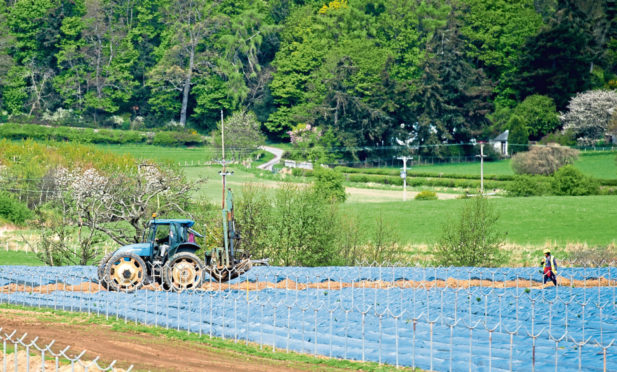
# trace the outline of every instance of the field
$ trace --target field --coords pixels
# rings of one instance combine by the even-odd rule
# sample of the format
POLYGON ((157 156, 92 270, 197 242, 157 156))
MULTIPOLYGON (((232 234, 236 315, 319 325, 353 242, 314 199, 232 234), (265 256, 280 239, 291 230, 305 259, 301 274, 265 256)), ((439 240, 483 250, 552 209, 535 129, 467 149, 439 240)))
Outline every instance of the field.
MULTIPOLYGON (((202 289, 177 293, 148 289, 130 293, 106 292, 97 284, 95 267, 47 268, 33 272, 25 267, 0 267, 0 304, 47 308, 88 314, 94 324, 109 319, 120 329, 122 323, 154 327, 149 333, 163 333, 167 329, 185 332, 186 339, 207 341, 213 336, 238 345, 254 345, 286 356, 290 352, 326 357, 318 370, 327 370, 328 364, 335 362, 330 357, 433 370, 533 370, 570 370, 583 363, 589 371, 617 369, 615 309, 616 267, 596 268, 564 268, 560 270, 559 287, 545 287, 538 281, 541 277, 534 268, 507 269, 461 268, 355 267, 298 268, 288 267, 257 267, 229 283, 207 283, 202 289)), ((380 369, 373 364, 354 367, 364 370, 380 369)), ((133 354, 122 353, 123 361, 130 362, 133 354)), ((137 361, 144 362, 139 353, 134 356, 137 361)), ((134 344, 126 344, 123 349, 131 350, 134 344)), ((194 363, 193 358, 187 355, 186 363, 194 363)), ((92 332, 99 334, 102 329, 94 328, 92 332)))
MULTIPOLYGON (((601 196, 567 197, 550 196, 546 197, 512 198, 497 198, 491 199, 499 214, 498 229, 506 235, 507 241, 512 243, 541 245, 547 242, 555 242, 559 244, 578 242, 585 242, 591 245, 607 245, 616 241, 617 221, 617 196, 601 196)), ((348 203, 343 206, 343 210, 358 217, 361 231, 372 232, 374 228, 376 219, 381 215, 402 243, 434 243, 438 240, 443 224, 460 209, 465 200, 449 200, 372 203, 369 209, 365 203, 348 203)))

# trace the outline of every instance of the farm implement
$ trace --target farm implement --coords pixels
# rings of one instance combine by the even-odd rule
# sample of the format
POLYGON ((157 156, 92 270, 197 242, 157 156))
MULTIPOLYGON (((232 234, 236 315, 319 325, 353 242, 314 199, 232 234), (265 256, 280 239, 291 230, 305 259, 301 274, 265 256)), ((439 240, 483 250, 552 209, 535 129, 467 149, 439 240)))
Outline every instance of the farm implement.
POLYGON ((226 202, 223 209, 223 247, 215 247, 205 253, 203 261, 196 253, 201 248, 195 241, 195 237, 204 237, 193 229, 194 221, 187 219, 157 219, 155 214, 150 221, 142 242, 124 246, 105 256, 99 263, 97 272, 100 283, 108 289, 116 291, 134 291, 145 285, 153 283, 161 285, 166 289, 177 291, 199 288, 203 283, 205 274, 209 274, 216 281, 224 282, 243 274, 252 267, 252 262, 247 254, 238 248, 239 235, 235 227, 235 221, 233 213, 233 203, 231 190, 227 190, 226 202))
POLYGON ((222 164, 223 168, 221 173, 223 189, 222 206, 223 247, 215 247, 206 252, 203 260, 196 256, 201 247, 195 242, 195 237, 204 237, 192 228, 194 221, 187 219, 156 219, 156 213, 150 221, 141 243, 126 245, 103 257, 98 266, 97 271, 99 282, 108 289, 118 291, 134 291, 147 284, 155 283, 174 291, 200 288, 203 283, 205 274, 209 274, 216 281, 225 282, 241 275, 250 269, 253 264, 267 264, 267 260, 251 261, 249 255, 238 248, 240 237, 236 229, 233 206, 233 196, 231 190, 225 187, 225 176, 233 174, 226 171, 224 136, 223 129, 222 164))

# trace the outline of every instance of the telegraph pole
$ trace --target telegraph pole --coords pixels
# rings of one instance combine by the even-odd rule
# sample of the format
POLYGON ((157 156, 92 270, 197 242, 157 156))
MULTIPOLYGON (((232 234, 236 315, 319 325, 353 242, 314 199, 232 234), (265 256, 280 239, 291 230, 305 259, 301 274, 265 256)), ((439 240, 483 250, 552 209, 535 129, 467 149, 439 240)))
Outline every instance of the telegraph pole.
POLYGON ((486 155, 484 155, 483 150, 485 143, 486 142, 479 142, 481 151, 480 155, 475 155, 478 157, 480 157, 481 163, 481 189, 480 191, 481 195, 484 195, 483 175, 483 160, 486 155))
POLYGON ((226 167, 225 153, 224 130, 223 111, 221 108, 221 129, 222 151, 222 161, 220 162, 222 166, 222 171, 218 173, 222 176, 222 209, 225 209, 226 176, 234 174, 231 172, 227 172, 226 167))
POLYGON ((403 180, 404 184, 403 197, 403 201, 406 201, 406 176, 407 164, 406 166, 407 160, 412 160, 413 158, 414 157, 403 156, 401 157, 397 157, 397 159, 402 160, 404 164, 403 170, 401 173, 401 177, 403 180))

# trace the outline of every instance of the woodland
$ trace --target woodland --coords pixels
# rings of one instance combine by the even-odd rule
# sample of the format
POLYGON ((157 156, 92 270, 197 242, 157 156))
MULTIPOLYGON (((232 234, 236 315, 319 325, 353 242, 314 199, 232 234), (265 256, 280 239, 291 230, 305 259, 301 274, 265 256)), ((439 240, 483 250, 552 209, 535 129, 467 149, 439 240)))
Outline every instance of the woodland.
POLYGON ((449 147, 442 144, 463 144, 488 139, 508 129, 515 144, 548 137, 565 144, 574 138, 562 139, 564 122, 560 118, 576 95, 592 90, 614 91, 617 87, 617 1, 605 0, 337 0, 329 2, 310 0, 6 0, 0 2, 0 122, 48 124, 129 129, 188 128, 206 135, 216 128, 222 114, 245 113, 256 119, 265 135, 273 141, 289 141, 294 132, 310 130, 325 148, 372 148, 392 145, 397 137, 421 150, 438 154, 466 151, 465 146, 449 147))

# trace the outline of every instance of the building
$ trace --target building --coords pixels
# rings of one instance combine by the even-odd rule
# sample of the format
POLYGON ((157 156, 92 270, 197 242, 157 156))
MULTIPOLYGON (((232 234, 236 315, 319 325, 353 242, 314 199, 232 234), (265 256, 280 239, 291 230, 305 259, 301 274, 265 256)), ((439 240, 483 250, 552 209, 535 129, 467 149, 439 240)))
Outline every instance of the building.
POLYGON ((502 156, 508 156, 508 142, 509 130, 505 130, 504 132, 500 134, 496 137, 490 140, 489 139, 489 144, 492 145, 496 152, 497 152, 502 156))

